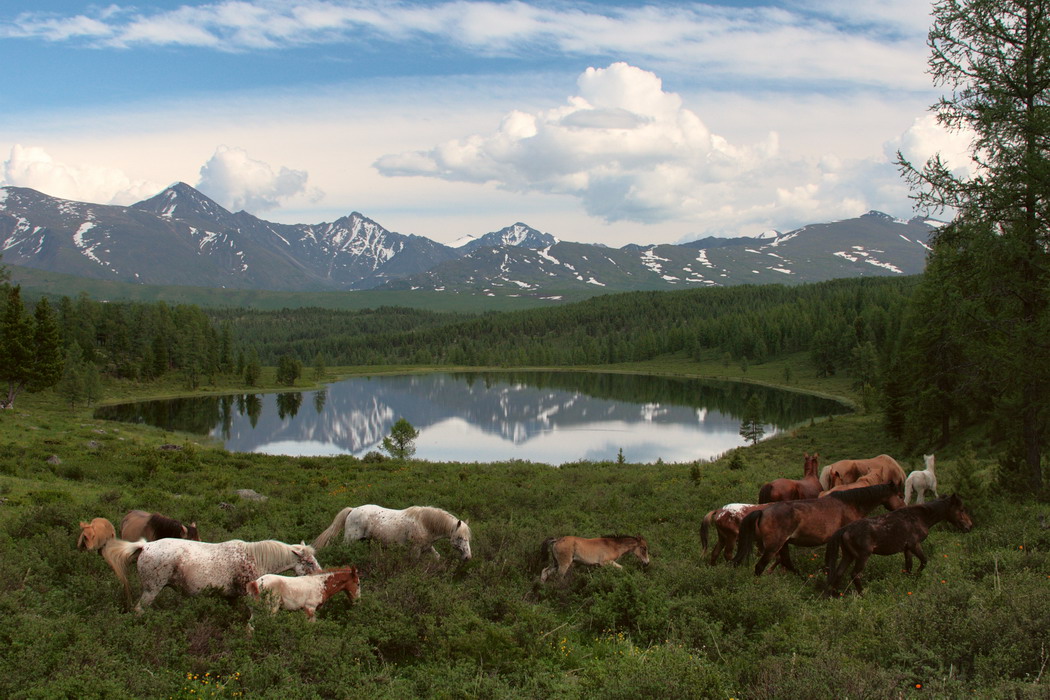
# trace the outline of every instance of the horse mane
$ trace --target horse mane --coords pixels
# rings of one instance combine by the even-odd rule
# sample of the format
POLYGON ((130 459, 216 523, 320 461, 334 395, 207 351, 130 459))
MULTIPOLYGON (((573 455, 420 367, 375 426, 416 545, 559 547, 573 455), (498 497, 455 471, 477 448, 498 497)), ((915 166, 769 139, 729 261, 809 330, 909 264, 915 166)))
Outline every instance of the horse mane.
POLYGON ((875 500, 880 500, 890 495, 897 487, 893 484, 888 484, 884 483, 871 486, 834 491, 826 495, 839 499, 846 503, 866 503, 875 500))
POLYGON ((616 540, 621 542, 625 540, 632 540, 638 542, 643 538, 640 536, 635 535, 615 534, 609 534, 601 536, 605 539, 609 539, 616 540))
MULTIPOLYGON (((242 542, 245 548, 249 554, 255 558, 259 571, 272 571, 282 566, 294 563, 296 557, 292 551, 292 545, 275 540, 266 540, 255 542, 242 542)), ((315 554, 313 548, 307 545, 306 549, 311 555, 315 554)))
POLYGON ((469 526, 454 515, 440 508, 429 506, 413 506, 405 509, 407 514, 414 518, 430 533, 446 535, 451 533, 456 527, 456 521, 461 522, 466 529, 469 537, 469 526))
MULTIPOLYGON (((175 519, 156 513, 152 513, 149 518, 148 522, 148 526, 152 528, 155 539, 159 539, 169 537, 178 538, 182 538, 183 532, 183 523, 175 519)), ((187 526, 187 535, 190 529, 187 526)))

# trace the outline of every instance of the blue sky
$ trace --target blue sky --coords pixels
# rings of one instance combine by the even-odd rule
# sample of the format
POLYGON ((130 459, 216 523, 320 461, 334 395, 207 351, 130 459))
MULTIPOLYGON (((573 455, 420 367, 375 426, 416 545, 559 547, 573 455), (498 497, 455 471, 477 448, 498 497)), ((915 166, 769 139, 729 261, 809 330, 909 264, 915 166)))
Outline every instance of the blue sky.
POLYGON ((0 184, 32 187, 60 197, 124 205, 148 197, 175 181, 186 181, 226 206, 276 221, 316 223, 359 211, 390 229, 447 242, 522 221, 567 240, 612 244, 674 242, 704 235, 745 235, 859 215, 872 208, 906 218, 914 212, 891 159, 897 148, 919 161, 939 151, 961 164, 966 139, 940 131, 927 111, 938 95, 925 72, 929 7, 920 0, 780 0, 776 2, 359 2, 352 0, 229 0, 90 4, 49 0, 15 0, 0 13, 0 184))

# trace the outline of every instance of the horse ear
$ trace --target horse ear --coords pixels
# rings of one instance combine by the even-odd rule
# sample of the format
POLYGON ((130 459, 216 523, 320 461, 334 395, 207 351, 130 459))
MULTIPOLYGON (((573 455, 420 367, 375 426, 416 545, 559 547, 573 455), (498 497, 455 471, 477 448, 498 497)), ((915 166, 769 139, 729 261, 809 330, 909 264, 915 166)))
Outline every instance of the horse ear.
POLYGON ((89 528, 90 524, 82 521, 80 523, 79 521, 79 526, 83 529, 89 528))

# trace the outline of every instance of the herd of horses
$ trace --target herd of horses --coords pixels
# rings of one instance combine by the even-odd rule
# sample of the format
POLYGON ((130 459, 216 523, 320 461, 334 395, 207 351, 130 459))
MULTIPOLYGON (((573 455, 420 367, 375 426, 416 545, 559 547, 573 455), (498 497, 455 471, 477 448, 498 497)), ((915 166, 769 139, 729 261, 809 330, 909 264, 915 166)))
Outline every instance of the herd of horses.
POLYGON ((957 494, 941 498, 937 495, 934 455, 924 455, 925 469, 907 475, 893 457, 885 455, 867 459, 844 460, 828 465, 818 475, 819 455, 805 455, 803 479, 777 479, 761 486, 757 504, 731 503, 707 513, 702 521, 700 534, 703 551, 708 550, 708 535, 713 526, 719 538, 711 550, 710 563, 715 564, 720 556, 738 565, 748 559, 755 548, 760 554, 753 573, 760 576, 772 561, 787 571, 797 572, 789 554, 789 546, 814 547, 825 544, 826 594, 835 594, 847 568, 853 563, 849 583, 859 595, 863 590, 861 575, 870 556, 904 553, 906 573, 911 571, 913 555, 920 560, 920 572, 928 562, 921 546, 932 526, 945 520, 966 533, 974 525, 957 494), (880 505, 890 512, 868 519, 868 514, 880 505), (932 491, 936 500, 925 503, 925 491, 932 491), (916 504, 908 505, 914 495, 916 504))
MULTIPOLYGON (((353 600, 360 596, 360 578, 356 566, 321 569, 315 553, 341 536, 344 542, 372 539, 385 544, 409 545, 418 557, 426 551, 439 558, 434 542, 447 538, 464 561, 471 558, 469 523, 439 508, 420 505, 398 510, 372 504, 342 509, 312 544, 288 544, 277 540, 201 542, 197 527, 156 513, 133 510, 122 519, 120 536, 105 517, 82 523, 77 548, 99 552, 113 570, 130 606, 132 598, 128 572, 134 563, 142 591, 133 609, 140 614, 167 585, 192 595, 214 588, 232 598, 244 595, 267 599, 271 609, 302 610, 312 622, 318 607, 341 591, 353 600), (296 577, 278 575, 292 569, 296 577)), ((789 554, 789 545, 812 547, 826 544, 827 593, 834 593, 852 563, 848 585, 862 593, 861 573, 871 555, 905 554, 905 570, 910 572, 913 556, 920 560, 920 572, 928 562, 921 546, 933 525, 946 520, 965 532, 972 528, 972 521, 958 496, 937 497, 933 455, 925 456, 925 469, 906 476, 897 462, 888 456, 835 462, 819 472, 819 455, 805 455, 803 479, 780 478, 761 486, 757 504, 731 503, 706 513, 700 526, 700 540, 705 553, 712 526, 719 536, 709 558, 712 565, 721 557, 741 565, 757 547, 759 557, 754 574, 761 575, 772 561, 787 571, 797 572, 789 554), (890 512, 877 517, 865 517, 881 504, 890 512), (923 494, 932 490, 936 499, 926 504, 923 494), (917 504, 906 505, 913 495, 917 504)), ((631 552, 647 567, 650 561, 648 541, 639 535, 610 535, 594 538, 567 536, 544 540, 541 553, 551 562, 538 576, 541 583, 553 576, 564 578, 575 563, 622 568, 616 560, 631 552)))

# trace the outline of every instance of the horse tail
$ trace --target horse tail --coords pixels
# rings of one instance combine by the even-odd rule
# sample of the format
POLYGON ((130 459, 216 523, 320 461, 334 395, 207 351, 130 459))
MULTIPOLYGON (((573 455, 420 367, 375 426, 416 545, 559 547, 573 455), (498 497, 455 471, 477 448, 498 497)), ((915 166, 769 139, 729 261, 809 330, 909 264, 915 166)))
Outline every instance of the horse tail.
POLYGON ((319 549, 329 544, 333 537, 337 536, 344 527, 348 516, 353 509, 352 507, 346 507, 340 511, 335 517, 331 525, 316 538, 313 544, 315 549, 319 549))
POLYGON ((756 536, 757 529, 763 514, 763 510, 757 510, 747 515, 741 522, 739 532, 737 547, 737 552, 733 559, 734 565, 739 565, 749 558, 756 536))
POLYGON ((702 551, 706 553, 708 550, 708 533, 714 514, 717 511, 712 510, 705 515, 702 521, 700 529, 700 539, 702 546, 702 551))
POLYGON ((765 504, 773 501, 772 494, 773 496, 773 487, 771 482, 768 482, 760 488, 758 500, 758 504, 765 504))
POLYGON ((102 556, 111 567, 124 589, 126 600, 130 606, 131 598, 131 591, 127 571, 130 563, 147 543, 145 539, 141 539, 135 542, 130 542, 120 539, 110 539, 101 551, 102 556))

